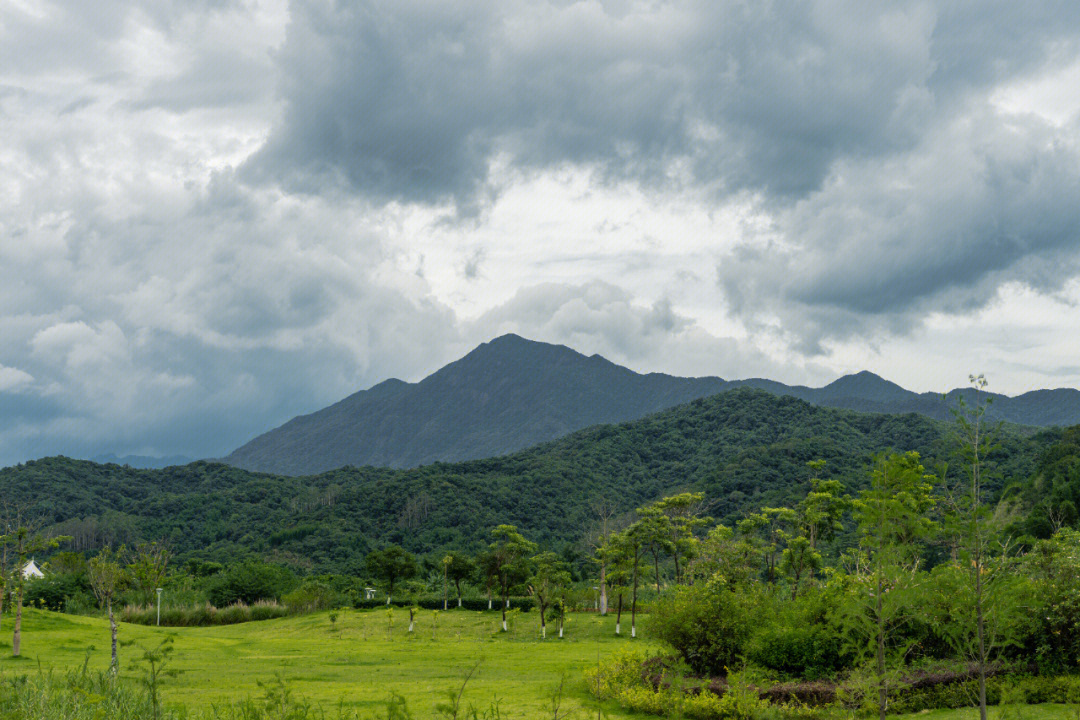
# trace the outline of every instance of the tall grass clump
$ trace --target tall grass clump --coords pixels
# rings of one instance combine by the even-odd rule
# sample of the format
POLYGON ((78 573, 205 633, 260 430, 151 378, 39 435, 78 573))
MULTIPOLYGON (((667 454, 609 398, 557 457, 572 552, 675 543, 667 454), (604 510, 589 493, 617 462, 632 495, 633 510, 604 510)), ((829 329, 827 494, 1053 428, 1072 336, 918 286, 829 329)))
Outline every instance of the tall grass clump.
MULTIPOLYGON (((251 604, 238 603, 222 608, 217 608, 207 603, 189 606, 169 606, 161 608, 161 626, 188 627, 235 624, 245 622, 285 617, 291 613, 288 607, 273 601, 259 601, 251 604)), ((157 609, 154 605, 143 606, 129 605, 124 607, 120 614, 120 621, 143 625, 155 625, 157 621, 157 609)))

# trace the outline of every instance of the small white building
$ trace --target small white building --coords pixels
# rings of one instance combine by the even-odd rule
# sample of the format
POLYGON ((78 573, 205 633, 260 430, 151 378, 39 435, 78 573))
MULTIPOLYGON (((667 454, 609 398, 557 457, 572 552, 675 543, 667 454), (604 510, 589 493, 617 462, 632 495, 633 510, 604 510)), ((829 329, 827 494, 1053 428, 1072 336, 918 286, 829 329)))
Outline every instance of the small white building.
POLYGON ((24 579, 35 579, 44 577, 44 574, 36 564, 33 558, 32 560, 25 565, 22 571, 22 575, 24 579))

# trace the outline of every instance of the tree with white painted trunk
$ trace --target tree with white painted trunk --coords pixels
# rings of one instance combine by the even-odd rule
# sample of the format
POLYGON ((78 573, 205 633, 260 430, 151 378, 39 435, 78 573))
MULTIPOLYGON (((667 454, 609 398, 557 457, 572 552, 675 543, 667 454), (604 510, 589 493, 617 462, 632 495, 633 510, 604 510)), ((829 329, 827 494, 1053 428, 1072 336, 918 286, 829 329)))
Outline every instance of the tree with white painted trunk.
MULTIPOLYGON (((645 556, 646 539, 653 530, 638 521, 621 532, 612 534, 604 550, 612 568, 612 579, 625 579, 631 589, 631 637, 636 637, 636 617, 638 590, 641 576, 641 569, 645 556)), ((618 634, 621 617, 622 603, 620 594, 619 613, 616 629, 618 634)))
POLYGON ((104 547, 96 557, 90 559, 87 565, 89 583, 99 604, 106 612, 110 623, 111 645, 111 656, 110 671, 115 675, 119 669, 117 633, 117 625, 113 611, 113 602, 124 574, 120 559, 125 553, 124 546, 115 552, 109 547, 104 547))
POLYGON ((571 582, 571 577, 567 565, 556 553, 548 551, 535 556, 530 560, 534 571, 528 582, 535 596, 539 611, 541 630, 541 637, 546 639, 546 622, 548 610, 556 599, 571 582))
POLYGON ((506 616, 511 588, 528 578, 528 558, 536 552, 537 545, 525 539, 517 530, 516 526, 503 524, 498 526, 492 530, 493 542, 489 547, 497 573, 501 599, 502 627, 504 633, 508 631, 506 616))
POLYGON ((472 577, 477 571, 476 565, 472 559, 466 554, 456 551, 451 551, 445 556, 444 560, 449 559, 445 566, 446 573, 450 581, 454 584, 457 597, 457 606, 461 608, 462 602, 462 596, 461 583, 472 577))
POLYGON ((365 559, 365 564, 368 572, 382 582, 387 591, 387 606, 391 603, 396 585, 415 576, 419 570, 414 556, 397 545, 389 545, 383 549, 370 552, 365 559))

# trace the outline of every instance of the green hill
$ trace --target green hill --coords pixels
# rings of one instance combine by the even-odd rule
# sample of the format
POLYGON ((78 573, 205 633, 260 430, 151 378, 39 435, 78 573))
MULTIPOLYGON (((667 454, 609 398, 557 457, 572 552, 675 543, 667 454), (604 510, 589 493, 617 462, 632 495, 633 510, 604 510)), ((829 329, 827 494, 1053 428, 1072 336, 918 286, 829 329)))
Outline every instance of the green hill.
MULTIPOLYGON (((552 442, 502 457, 451 464, 437 463, 410 470, 347 467, 306 478, 253 473, 220 463, 200 462, 156 471, 51 457, 0 471, 0 492, 13 503, 21 503, 74 540, 75 549, 164 537, 179 555, 222 558, 252 552, 306 569, 343 570, 372 548, 392 541, 418 553, 448 548, 477 549, 497 523, 516 523, 530 538, 554 547, 580 539, 593 520, 589 503, 605 495, 627 511, 676 489, 700 489, 707 493, 711 514, 730 521, 763 504, 787 503, 806 492, 809 459, 826 459, 827 473, 854 488, 864 482, 871 454, 887 449, 918 450, 929 460, 943 455, 944 424, 918 415, 876 415, 814 406, 797 399, 744 388, 702 399, 633 422, 592 427, 552 442)), ((1033 434, 1009 430, 999 460, 1005 478, 1029 478, 1039 450, 1060 437, 1060 430, 1033 434)))
MULTIPOLYGON (((249 470, 307 476, 347 465, 414 467, 438 461, 451 462, 503 455, 555 439, 592 425, 630 421, 692 400, 747 386, 798 398, 815 405, 882 413, 917 413, 940 420, 950 419, 949 408, 958 393, 968 395, 970 391, 953 391, 949 400, 936 393, 916 394, 866 371, 846 376, 818 389, 759 379, 728 381, 716 377, 684 378, 660 374, 639 374, 596 355, 587 357, 567 347, 531 341, 508 334, 483 345, 416 384, 391 379, 309 415, 298 417, 248 442, 224 458, 224 462, 249 470)), ((988 417, 1031 426, 1080 424, 1080 390, 1061 389, 1032 392, 1013 398, 995 395, 988 417)))

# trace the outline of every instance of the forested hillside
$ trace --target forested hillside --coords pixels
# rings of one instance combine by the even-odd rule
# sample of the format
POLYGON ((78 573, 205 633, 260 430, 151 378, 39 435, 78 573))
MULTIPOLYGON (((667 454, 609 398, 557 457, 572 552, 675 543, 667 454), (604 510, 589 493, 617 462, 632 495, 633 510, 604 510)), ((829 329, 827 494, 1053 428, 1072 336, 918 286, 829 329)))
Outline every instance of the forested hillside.
MULTIPOLYGON (((405 468, 440 461, 459 461, 507 454, 596 424, 626 422, 691 400, 742 387, 754 387, 779 395, 790 395, 816 405, 882 413, 916 413, 946 421, 958 394, 971 399, 971 390, 952 391, 948 400, 938 393, 916 394, 866 371, 846 376, 818 389, 759 379, 727 381, 719 378, 683 378, 660 374, 638 374, 598 356, 587 357, 567 347, 531 341, 509 334, 483 345, 416 384, 390 380, 309 415, 299 417, 256 438, 224 458, 227 463, 250 470, 304 476, 348 465, 372 465, 405 468)), ((995 395, 986 417, 1031 426, 1066 425, 1080 422, 1080 390, 1062 389, 1032 392, 1013 398, 995 395)))
MULTIPOLYGON (((889 448, 920 451, 929 465, 943 456, 945 424, 917 415, 890 416, 816 407, 797 399, 746 389, 708 397, 631 423, 594 427, 550 443, 503 457, 453 464, 438 463, 411 470, 348 467, 311 477, 287 477, 253 473, 219 463, 200 462, 156 471, 58 458, 43 459, 0 471, 0 489, 10 502, 24 505, 58 531, 74 536, 75 550, 142 539, 165 539, 178 555, 221 559, 250 552, 304 569, 343 570, 371 549, 393 541, 415 552, 479 547, 495 524, 514 523, 531 539, 553 547, 578 541, 593 521, 590 504, 604 496, 626 511, 675 490, 704 490, 713 516, 731 521, 764 504, 784 504, 805 494, 810 473, 805 463, 816 458, 827 461, 825 474, 844 481, 851 490, 865 483, 870 454, 889 448)), ((1029 478, 1040 450, 1060 438, 1060 430, 1030 434, 1008 431, 999 458, 1004 478, 1029 478)))

